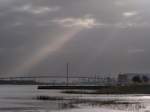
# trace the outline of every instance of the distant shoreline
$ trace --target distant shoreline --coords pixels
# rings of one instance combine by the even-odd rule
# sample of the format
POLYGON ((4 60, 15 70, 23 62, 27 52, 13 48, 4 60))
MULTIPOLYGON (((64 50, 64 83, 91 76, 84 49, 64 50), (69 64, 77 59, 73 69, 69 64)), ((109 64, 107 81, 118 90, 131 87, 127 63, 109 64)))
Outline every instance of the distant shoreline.
POLYGON ((107 87, 103 86, 104 87, 100 86, 86 86, 88 87, 84 86, 86 87, 82 86, 38 86, 38 89, 58 89, 63 90, 63 93, 72 94, 150 94, 150 85, 131 85, 129 86, 105 86, 107 87), (88 90, 92 90, 93 91, 88 91, 88 90))

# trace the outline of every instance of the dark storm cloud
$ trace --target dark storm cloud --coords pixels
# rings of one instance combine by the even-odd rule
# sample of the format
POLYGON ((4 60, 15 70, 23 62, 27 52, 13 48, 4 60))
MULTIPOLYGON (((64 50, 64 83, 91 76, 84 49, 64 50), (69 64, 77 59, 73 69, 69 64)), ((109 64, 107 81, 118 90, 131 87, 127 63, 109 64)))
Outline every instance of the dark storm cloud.
POLYGON ((33 73, 48 73, 57 72, 61 73, 65 72, 64 66, 66 62, 71 62, 71 73, 106 73, 129 72, 149 72, 149 65, 150 67, 149 56, 150 52, 149 47, 149 34, 150 25, 149 20, 149 6, 150 2, 146 0, 141 1, 139 0, 68 0, 0 0, 0 71, 2 73, 16 74, 33 73))

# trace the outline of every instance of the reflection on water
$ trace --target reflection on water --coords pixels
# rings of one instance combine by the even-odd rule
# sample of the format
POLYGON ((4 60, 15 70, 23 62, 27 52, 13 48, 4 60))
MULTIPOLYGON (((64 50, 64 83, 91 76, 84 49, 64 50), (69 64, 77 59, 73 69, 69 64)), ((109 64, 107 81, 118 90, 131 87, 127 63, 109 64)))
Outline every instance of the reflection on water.
POLYGON ((60 92, 62 91, 54 90, 39 90, 35 89, 38 87, 34 86, 0 86, 0 112, 150 112, 150 96, 148 95, 93 95, 87 94, 89 95, 77 94, 67 94, 60 92))

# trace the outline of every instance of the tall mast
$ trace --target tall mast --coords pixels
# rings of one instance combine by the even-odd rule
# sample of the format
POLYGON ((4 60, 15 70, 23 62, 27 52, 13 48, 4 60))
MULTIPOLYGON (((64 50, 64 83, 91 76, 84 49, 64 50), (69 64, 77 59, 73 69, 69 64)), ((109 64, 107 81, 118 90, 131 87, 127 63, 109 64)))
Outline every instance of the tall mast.
POLYGON ((67 63, 66 68, 66 84, 68 87, 69 83, 69 63, 67 63))

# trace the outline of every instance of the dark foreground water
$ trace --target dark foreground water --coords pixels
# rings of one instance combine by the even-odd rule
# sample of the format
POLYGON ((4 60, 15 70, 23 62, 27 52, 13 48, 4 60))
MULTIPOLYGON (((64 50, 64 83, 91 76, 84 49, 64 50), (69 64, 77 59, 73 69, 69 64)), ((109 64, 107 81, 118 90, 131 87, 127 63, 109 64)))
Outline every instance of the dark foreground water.
POLYGON ((79 94, 77 95, 61 93, 61 91, 57 90, 37 90, 37 86, 13 86, 8 85, 6 86, 0 86, 0 112, 150 112, 150 96, 148 95, 97 95, 83 95, 79 94))

